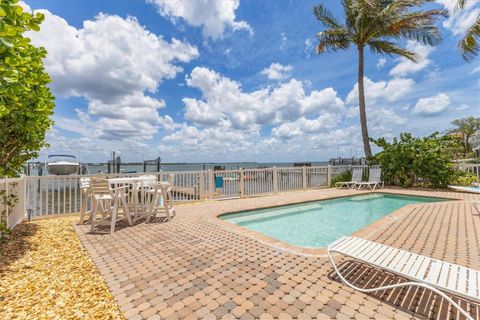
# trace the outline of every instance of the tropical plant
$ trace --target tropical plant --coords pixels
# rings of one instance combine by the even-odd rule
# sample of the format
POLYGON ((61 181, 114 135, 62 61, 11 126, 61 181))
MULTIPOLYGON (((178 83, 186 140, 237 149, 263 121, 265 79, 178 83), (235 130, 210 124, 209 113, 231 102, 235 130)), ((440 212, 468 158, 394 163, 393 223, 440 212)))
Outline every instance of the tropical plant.
POLYGON ((463 171, 458 171, 456 176, 452 183, 452 184, 460 186, 472 186, 473 184, 478 182, 478 178, 475 174, 463 171))
MULTIPOLYGON (((479 46, 480 36, 480 15, 478 15, 475 22, 467 31, 465 35, 458 44, 460 52, 465 60, 470 62, 477 56, 480 50, 479 46)), ((458 5, 456 6, 460 9, 463 9, 469 0, 458 0, 458 5)))
POLYGON ((457 127, 450 131, 452 133, 461 135, 461 139, 463 147, 464 157, 467 157, 467 154, 471 151, 470 138, 476 133, 480 132, 480 118, 471 116, 466 118, 456 119, 451 123, 457 127))
POLYGON ((448 152, 457 141, 450 136, 439 136, 437 132, 427 137, 414 137, 409 133, 402 133, 399 138, 394 138, 392 142, 388 142, 383 138, 371 141, 384 150, 375 155, 376 160, 380 163, 382 167, 383 177, 386 183, 408 187, 415 185, 431 187, 436 188, 445 187, 456 178, 456 172, 454 169, 451 156, 448 152))
POLYGON ((38 151, 45 146, 45 134, 52 124, 49 117, 53 114, 54 98, 47 86, 51 79, 45 71, 42 60, 46 55, 45 48, 36 48, 30 43, 30 39, 24 37, 23 33, 30 30, 37 31, 45 16, 39 13, 35 14, 24 12, 21 6, 17 4, 18 0, 1 0, 0 5, 0 120, 1 124, 0 129, 0 176, 6 175, 11 176, 17 175, 25 162, 38 156, 38 151))
POLYGON ((335 187, 335 185, 338 181, 339 182, 351 181, 352 176, 352 172, 350 171, 346 171, 332 177, 331 182, 331 187, 335 187))
POLYGON ((4 190, 0 190, 0 243, 7 238, 10 233, 10 229, 7 222, 8 218, 8 209, 6 208, 12 209, 19 200, 17 195, 14 193, 8 193, 4 190))
POLYGON ((392 40, 412 39, 426 45, 435 45, 442 39, 438 28, 435 24, 439 18, 447 16, 447 11, 437 9, 421 10, 414 9, 433 0, 404 0, 400 1, 390 0, 341 0, 345 17, 343 23, 338 19, 322 4, 313 7, 313 13, 325 29, 317 33, 318 43, 316 50, 318 54, 328 51, 346 50, 351 46, 355 46, 358 52, 358 90, 360 119, 365 156, 369 159, 372 154, 370 144, 367 123, 364 84, 364 49, 368 46, 372 52, 392 56, 402 56, 416 63, 418 58, 415 53, 402 47, 392 40))

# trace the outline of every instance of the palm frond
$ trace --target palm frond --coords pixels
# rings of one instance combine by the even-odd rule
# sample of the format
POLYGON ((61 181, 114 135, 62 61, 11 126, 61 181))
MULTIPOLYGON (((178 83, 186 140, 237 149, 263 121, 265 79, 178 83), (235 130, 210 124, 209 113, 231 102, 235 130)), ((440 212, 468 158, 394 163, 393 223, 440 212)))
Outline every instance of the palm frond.
POLYGON ((466 34, 463 39, 459 43, 459 48, 463 58, 467 61, 471 61, 479 54, 480 50, 479 46, 480 36, 480 16, 478 16, 473 26, 469 28, 466 34))
POLYGON ((356 2, 353 0, 342 0, 342 5, 344 10, 345 16, 345 21, 346 27, 352 30, 353 32, 356 17, 358 16, 357 11, 358 6, 356 6, 356 2))
POLYGON ((440 18, 447 16, 447 11, 439 9, 423 9, 424 5, 436 0, 341 0, 345 16, 344 25, 337 28, 340 24, 323 5, 314 8, 314 13, 327 29, 328 33, 324 31, 318 34, 319 44, 316 51, 320 53, 329 50, 337 50, 347 48, 349 44, 355 44, 358 48, 369 45, 373 51, 386 54, 403 56, 415 62, 416 57, 414 53, 404 49, 391 41, 401 41, 407 39, 415 40, 423 44, 436 45, 442 40, 440 31, 437 25, 440 18), (340 35, 338 32, 346 34, 340 35))
POLYGON ((400 47, 394 43, 389 41, 381 40, 372 40, 367 43, 369 47, 373 52, 390 56, 398 55, 406 58, 413 62, 417 62, 418 57, 416 53, 400 47))
POLYGON ((337 28, 341 27, 340 23, 330 10, 328 10, 323 4, 319 4, 321 5, 314 6, 312 10, 317 19, 318 20, 327 28, 337 28))
POLYGON ((393 12, 408 12, 408 10, 414 7, 420 7, 426 4, 431 3, 436 1, 434 0, 395 0, 385 1, 386 0, 382 1, 383 5, 382 9, 382 13, 393 12))
POLYGON ((467 3, 469 1, 467 0, 458 0, 456 8, 459 9, 463 9, 467 3))
POLYGON ((381 37, 392 37, 396 39, 406 39, 415 40, 423 44, 434 45, 438 44, 442 39, 440 31, 436 24, 441 17, 447 17, 448 13, 446 10, 434 9, 433 10, 409 12, 405 14, 396 15, 391 19, 383 17, 377 24, 383 23, 384 25, 380 28, 376 28, 376 31, 372 34, 372 38, 381 37))
POLYGON ((317 37, 319 42, 316 48, 316 53, 320 54, 326 51, 335 51, 347 49, 350 45, 351 42, 349 36, 347 29, 339 28, 337 29, 332 29, 317 33, 317 37))

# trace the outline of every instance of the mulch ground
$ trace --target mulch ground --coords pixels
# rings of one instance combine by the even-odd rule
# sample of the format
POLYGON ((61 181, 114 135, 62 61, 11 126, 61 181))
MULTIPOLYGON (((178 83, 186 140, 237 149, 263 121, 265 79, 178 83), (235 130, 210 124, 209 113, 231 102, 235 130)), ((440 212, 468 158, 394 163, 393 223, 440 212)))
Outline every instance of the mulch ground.
POLYGON ((10 236, 10 240, 0 245, 0 318, 5 319, 125 319, 92 261, 84 250, 71 224, 79 217, 65 217, 24 223, 16 227, 10 236))

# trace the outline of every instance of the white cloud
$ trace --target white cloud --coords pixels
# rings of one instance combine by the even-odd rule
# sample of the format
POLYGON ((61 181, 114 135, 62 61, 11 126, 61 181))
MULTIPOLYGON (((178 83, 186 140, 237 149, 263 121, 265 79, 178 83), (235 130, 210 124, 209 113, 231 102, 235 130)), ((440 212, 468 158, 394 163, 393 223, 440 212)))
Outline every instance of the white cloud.
POLYGON ((429 54, 433 51, 433 47, 429 46, 425 46, 415 41, 409 40, 407 44, 407 49, 417 54, 418 58, 416 63, 409 60, 403 57, 397 59, 399 62, 395 67, 391 69, 389 73, 391 76, 398 77, 405 76, 408 74, 417 72, 422 70, 426 68, 432 61, 428 58, 429 54))
POLYGON ((442 112, 447 109, 450 103, 450 99, 448 95, 443 93, 440 93, 435 96, 424 98, 419 99, 416 104, 413 112, 420 115, 425 116, 433 116, 442 112))
MULTIPOLYGON (((382 81, 374 82, 365 76, 364 81, 365 90, 367 121, 370 134, 374 137, 382 136, 389 137, 396 127, 406 124, 407 119, 397 114, 392 108, 392 104, 403 99, 408 93, 412 91, 415 84, 414 79, 402 78, 395 78, 388 81, 382 81)), ((348 118, 359 118, 358 101, 358 84, 355 84, 345 100, 348 105, 354 105, 348 109, 346 113, 348 118)))
POLYGON ((254 151, 255 140, 259 139, 259 133, 233 129, 226 123, 216 127, 199 128, 195 126, 183 123, 179 128, 163 138, 159 148, 162 150, 168 149, 172 158, 183 161, 187 160, 191 161, 192 154, 214 161, 221 159, 230 160, 236 158, 229 158, 248 154, 252 154, 254 151))
POLYGON ((379 59, 376 65, 377 69, 381 69, 385 66, 386 62, 386 58, 383 57, 379 58, 379 59))
MULTIPOLYGON (((370 135, 374 137, 385 136, 389 136, 397 128, 407 123, 407 118, 401 116, 396 113, 393 109, 380 106, 376 104, 368 104, 366 114, 367 112, 367 122, 370 135)), ((356 107, 349 108, 347 112, 347 117, 354 118, 359 118, 359 110, 358 106, 354 106, 356 107)))
POLYGON ((223 37, 226 29, 229 28, 233 30, 246 30, 253 34, 253 30, 246 21, 236 21, 236 16, 235 12, 238 8, 240 4, 240 0, 198 0, 193 1, 189 0, 147 0, 148 3, 156 4, 158 11, 161 15, 169 18, 174 22, 179 18, 183 19, 189 25, 202 28, 204 37, 207 38, 218 39, 223 37))
MULTIPOLYGON (((415 82, 413 79, 403 78, 396 78, 389 81, 381 81, 375 82, 366 77, 365 76, 364 81, 366 103, 374 103, 380 99, 384 99, 391 102, 396 101, 404 97, 409 92, 413 89, 415 82)), ((358 84, 355 84, 352 90, 348 94, 345 102, 349 104, 358 103, 358 84)))
POLYGON ((407 123, 407 119, 398 115, 391 109, 384 108, 380 107, 380 108, 376 107, 376 108, 367 114, 368 120, 369 130, 373 133, 378 136, 383 136, 392 132, 395 127, 401 126, 407 123))
POLYGON ((313 51, 313 40, 311 38, 307 38, 304 43, 305 48, 304 51, 307 58, 310 58, 313 51))
POLYGON ((480 0, 473 0, 467 1, 465 8, 462 10, 457 10, 457 0, 436 0, 436 2, 444 6, 449 12, 449 18, 443 22, 443 26, 451 31, 455 35, 463 35, 466 31, 469 28, 473 25, 480 13, 480 0))
MULTIPOLYGON (((31 32, 27 34, 35 45, 44 46, 49 53, 44 61, 46 69, 52 78, 52 89, 56 96, 71 97, 85 97, 88 102, 88 109, 86 114, 77 113, 77 119, 70 119, 78 122, 83 115, 82 125, 92 129, 88 136, 83 132, 84 136, 91 139, 126 141, 142 143, 146 139, 152 138, 164 122, 158 113, 159 109, 165 106, 165 101, 148 96, 147 92, 155 93, 161 81, 174 78, 182 69, 180 63, 188 62, 198 56, 198 50, 188 43, 173 39, 169 42, 147 30, 133 17, 124 18, 102 14, 97 15, 94 20, 84 21, 83 28, 78 29, 68 24, 66 20, 45 10, 36 10, 46 15, 40 32, 31 32)), ((64 126, 63 130, 76 131, 75 126, 64 126)))
POLYGON ((468 109, 471 107, 467 104, 461 104, 458 108, 457 106, 457 111, 463 111, 468 109))
POLYGON ((338 124, 341 118, 341 114, 333 114, 325 113, 314 119, 308 119, 304 117, 292 122, 285 122, 278 126, 272 129, 272 136, 279 138, 290 138, 303 135, 310 134, 314 134, 322 132, 327 132, 335 128, 338 124))
POLYGON ((262 70, 261 74, 266 76, 269 78, 267 79, 276 80, 281 80, 291 77, 290 73, 293 69, 294 68, 290 65, 285 65, 285 66, 278 63, 272 63, 269 67, 262 70))
MULTIPOLYGON (((272 129, 272 136, 263 136, 256 132, 251 132, 236 130, 224 126, 205 128, 201 129, 196 127, 183 124, 181 129, 164 138, 159 149, 169 153, 170 157, 176 161, 190 160, 189 155, 194 154, 201 157, 202 161, 216 161, 220 158, 224 161, 258 161, 259 158, 274 161, 292 159, 302 160, 315 158, 326 158, 333 148, 337 148, 342 151, 351 152, 352 148, 358 140, 360 131, 358 127, 348 127, 339 129, 323 130, 312 130, 307 126, 292 126, 296 132, 290 135, 287 131, 284 136, 279 130, 272 129), (284 140, 288 139, 288 143, 284 140)), ((308 120, 300 120, 300 122, 311 124, 308 120)))
POLYGON ((281 39, 281 43, 280 48, 283 49, 284 49, 287 43, 288 39, 286 36, 287 35, 283 32, 280 33, 281 39))
POLYGON ((469 74, 473 74, 480 73, 480 66, 478 66, 472 70, 469 74))
POLYGON ((358 128, 336 129, 346 114, 344 104, 335 91, 331 88, 306 92, 303 83, 293 78, 289 82, 251 92, 242 91, 241 84, 207 68, 198 67, 193 69, 186 81, 188 86, 199 89, 202 94, 202 99, 184 98, 185 110, 184 118, 192 123, 176 124, 176 128, 163 138, 159 149, 168 151, 173 159, 183 162, 186 153, 202 155, 204 161, 223 159, 257 160, 257 157, 277 159, 284 158, 285 154, 294 154, 300 157, 315 151, 324 154, 329 147, 350 143, 354 140, 352 135, 358 135, 358 128), (269 136, 264 132, 266 128, 272 128, 269 136), (336 141, 340 136, 342 141, 336 141), (289 143, 284 143, 287 138, 289 143))
POLYGON ((55 93, 64 96, 85 96, 106 101, 122 96, 145 90, 154 92, 161 81, 175 77, 182 69, 176 62, 187 62, 199 55, 197 49, 187 43, 174 39, 170 42, 150 32, 140 25, 136 19, 131 17, 124 19, 118 16, 110 16, 103 14, 97 15, 94 20, 84 21, 83 28, 77 29, 69 25, 64 19, 45 10, 37 10, 47 15, 40 32, 31 32, 27 34, 35 45, 44 46, 48 52, 45 62, 47 70, 53 79, 53 89, 55 93))
POLYGON ((202 99, 184 98, 185 110, 185 118, 200 126, 217 126, 230 125, 233 129, 258 131, 260 125, 269 124, 278 124, 284 121, 294 121, 305 115, 317 115, 324 113, 342 114, 344 110, 344 103, 337 95, 336 91, 331 88, 327 88, 320 91, 314 90, 307 94, 301 82, 295 79, 272 88, 267 88, 251 92, 244 92, 239 83, 207 68, 196 67, 187 79, 187 86, 199 89, 202 93, 202 99))

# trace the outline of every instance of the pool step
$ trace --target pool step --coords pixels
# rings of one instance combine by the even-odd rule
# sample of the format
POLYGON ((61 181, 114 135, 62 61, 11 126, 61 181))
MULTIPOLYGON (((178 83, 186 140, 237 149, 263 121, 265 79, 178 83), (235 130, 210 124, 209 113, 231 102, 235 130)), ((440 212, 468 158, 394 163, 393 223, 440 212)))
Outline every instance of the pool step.
POLYGON ((369 195, 355 196, 349 199, 349 201, 362 201, 374 199, 381 198, 385 197, 383 196, 385 195, 377 194, 371 194, 369 195))
POLYGON ((248 214, 239 217, 228 219, 227 217, 225 220, 236 224, 244 222, 252 222, 258 220, 269 218, 277 218, 282 216, 300 213, 307 211, 318 209, 322 209, 323 206, 321 204, 313 203, 314 204, 309 204, 298 206, 291 206, 278 208, 264 209, 266 211, 264 212, 248 214))

